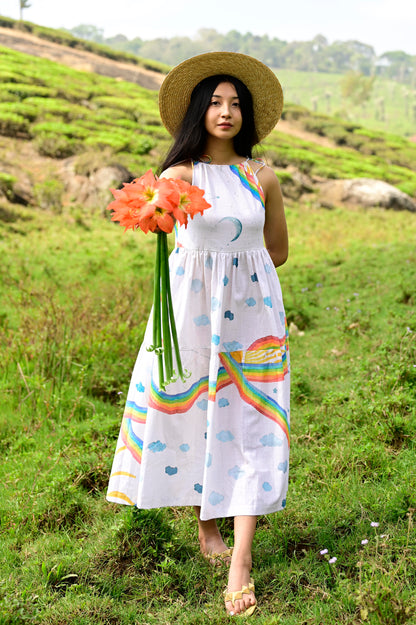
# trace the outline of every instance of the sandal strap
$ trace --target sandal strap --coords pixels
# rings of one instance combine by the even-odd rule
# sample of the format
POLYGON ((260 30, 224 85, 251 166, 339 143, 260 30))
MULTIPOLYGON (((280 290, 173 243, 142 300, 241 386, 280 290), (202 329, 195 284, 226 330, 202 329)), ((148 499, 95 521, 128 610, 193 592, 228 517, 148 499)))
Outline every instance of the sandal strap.
POLYGON ((232 592, 224 591, 223 594, 225 598, 225 601, 230 601, 234 607, 234 601, 243 599, 243 594, 250 594, 252 591, 254 594, 255 588, 253 580, 254 579, 250 579, 250 582, 248 586, 243 586, 241 590, 232 592))
POLYGON ((231 557, 233 552, 233 547, 227 549, 222 552, 215 552, 208 554, 204 554, 204 556, 208 559, 218 559, 222 560, 228 557, 231 557))

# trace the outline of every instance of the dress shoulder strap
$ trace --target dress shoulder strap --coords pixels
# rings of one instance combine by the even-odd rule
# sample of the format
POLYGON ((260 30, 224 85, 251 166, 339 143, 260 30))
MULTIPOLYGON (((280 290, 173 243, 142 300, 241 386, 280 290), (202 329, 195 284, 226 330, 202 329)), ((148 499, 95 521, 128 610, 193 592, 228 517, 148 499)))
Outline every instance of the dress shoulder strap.
POLYGON ((258 166, 257 167, 253 167, 253 173, 257 175, 257 174, 262 168, 266 166, 266 163, 261 159, 252 159, 253 163, 254 163, 258 166))

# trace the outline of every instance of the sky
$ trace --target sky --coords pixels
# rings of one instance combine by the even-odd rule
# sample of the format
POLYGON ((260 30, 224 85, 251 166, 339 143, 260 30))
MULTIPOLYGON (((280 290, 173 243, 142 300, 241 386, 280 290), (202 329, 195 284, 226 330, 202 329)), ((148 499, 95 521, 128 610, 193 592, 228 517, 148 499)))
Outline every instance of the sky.
MULTIPOLYGON (((91 24, 104 31, 106 37, 123 34, 130 39, 137 37, 145 40, 160 37, 187 36, 195 38, 200 28, 212 28, 224 34, 231 30, 258 35, 266 35, 290 42, 311 40, 318 34, 325 36, 331 44, 335 40, 357 40, 373 47, 377 55, 394 50, 401 50, 416 56, 416 0, 329 0, 230 0, 209 0, 204 1, 186 0, 108 0, 72 0, 68 1, 46 0, 29 0, 31 7, 24 10, 24 20, 55 28, 72 28, 81 24, 91 24)), ((19 18, 19 0, 0 0, 0 15, 19 18)))

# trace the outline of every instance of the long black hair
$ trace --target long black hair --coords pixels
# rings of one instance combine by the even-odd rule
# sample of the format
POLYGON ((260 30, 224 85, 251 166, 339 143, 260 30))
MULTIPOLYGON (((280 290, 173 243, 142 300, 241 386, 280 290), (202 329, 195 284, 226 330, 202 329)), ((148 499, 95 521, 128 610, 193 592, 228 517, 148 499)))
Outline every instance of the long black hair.
POLYGON ((205 115, 211 101, 211 97, 218 85, 223 82, 228 82, 233 84, 238 95, 242 117, 242 127, 233 140, 236 153, 244 157, 252 158, 252 148, 259 141, 255 127, 252 96, 245 84, 233 76, 222 74, 208 77, 202 80, 194 89, 191 95, 190 103, 174 141, 164 161, 161 169, 164 170, 173 165, 190 160, 199 160, 204 153, 207 139, 207 132, 205 128, 205 115))

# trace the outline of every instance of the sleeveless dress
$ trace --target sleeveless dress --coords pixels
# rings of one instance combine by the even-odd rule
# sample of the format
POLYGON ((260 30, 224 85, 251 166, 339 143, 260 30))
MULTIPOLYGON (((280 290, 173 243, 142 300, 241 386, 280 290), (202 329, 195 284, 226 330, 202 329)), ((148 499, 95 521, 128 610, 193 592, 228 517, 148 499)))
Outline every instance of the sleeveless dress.
POLYGON ((174 311, 183 366, 191 375, 183 382, 179 379, 167 386, 165 391, 158 389, 157 358, 146 349, 152 342, 152 322, 150 318, 132 375, 108 488, 107 499, 112 502, 133 505, 143 509, 170 506, 201 506, 201 520, 229 516, 266 514, 285 508, 288 482, 289 439, 289 357, 287 328, 280 284, 271 258, 264 246, 263 231, 265 217, 264 194, 249 160, 236 165, 216 165, 197 162, 193 168, 193 184, 205 190, 205 198, 212 207, 176 230, 176 246, 170 256, 170 277, 174 311))

